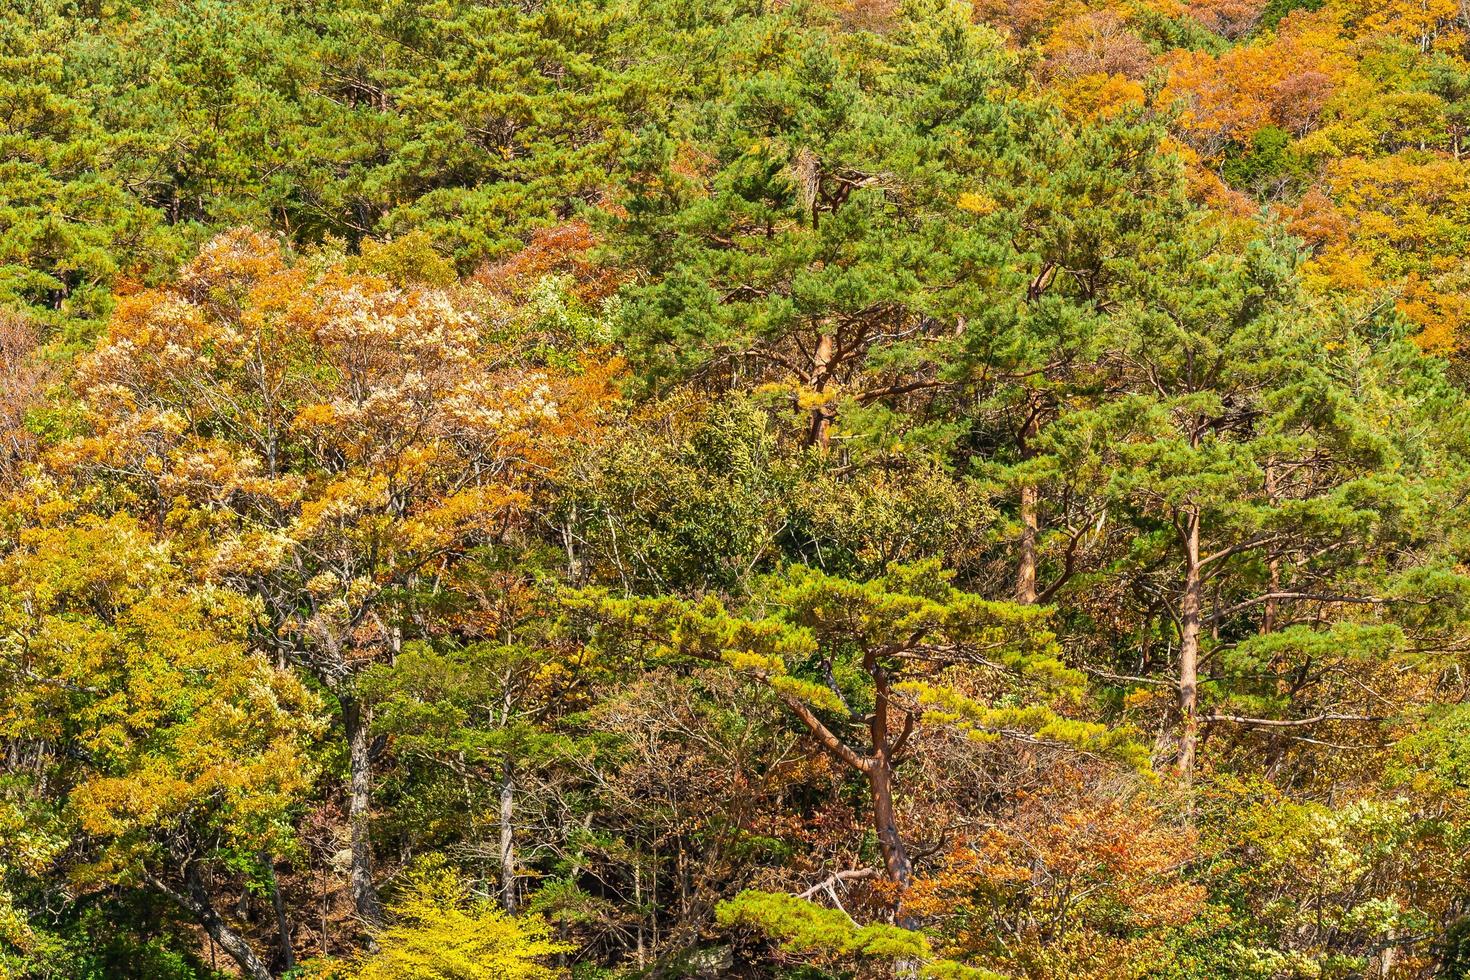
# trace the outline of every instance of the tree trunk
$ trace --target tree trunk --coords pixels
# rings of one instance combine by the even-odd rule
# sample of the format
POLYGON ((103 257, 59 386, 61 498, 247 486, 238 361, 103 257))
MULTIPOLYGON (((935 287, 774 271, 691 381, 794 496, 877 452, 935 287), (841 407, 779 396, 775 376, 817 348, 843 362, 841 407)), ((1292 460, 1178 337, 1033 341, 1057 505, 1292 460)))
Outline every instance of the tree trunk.
POLYGON ((370 738, 370 721, 359 702, 352 698, 341 698, 343 721, 349 748, 349 808, 348 812, 351 854, 350 888, 357 914, 366 926, 375 927, 382 923, 382 911, 373 878, 373 865, 370 820, 372 762, 370 738))
POLYGON ((892 769, 886 758, 874 758, 866 775, 869 783, 872 808, 873 825, 888 877, 901 891, 907 889, 912 877, 912 866, 906 847, 898 830, 893 802, 892 769))
POLYGON ((1178 685, 1178 700, 1182 723, 1178 756, 1178 771, 1186 782, 1192 780, 1198 743, 1198 665, 1201 623, 1202 572, 1200 562, 1200 516, 1197 508, 1187 512, 1185 530, 1186 570, 1184 590, 1180 610, 1180 659, 1178 685))
MULTIPOLYGON (((834 339, 830 333, 822 333, 813 358, 813 367, 810 382, 815 392, 820 394, 824 391, 831 372, 834 352, 834 339)), ((808 445, 813 445, 825 449, 829 447, 832 416, 831 408, 825 403, 811 409, 811 421, 808 436, 808 445)))
MULTIPOLYGON (((1260 630, 1261 635, 1273 633, 1277 624, 1278 602, 1276 596, 1281 590, 1281 565, 1279 556, 1273 554, 1268 557, 1268 596, 1264 605, 1264 613, 1260 630)), ((1274 506, 1277 502, 1275 471, 1271 465, 1267 463, 1264 473, 1264 488, 1267 504, 1274 506)))
POLYGON ((1022 532, 1019 548, 1020 552, 1016 579, 1015 594, 1016 601, 1023 604, 1035 604, 1037 597, 1037 555, 1038 525, 1038 488, 1025 484, 1020 490, 1020 516, 1022 523, 1022 532))
POLYGON ((273 857, 268 853, 261 853, 261 860, 267 875, 272 905, 275 917, 279 943, 279 954, 280 966, 283 971, 292 970, 296 965, 293 946, 291 925, 275 871, 273 857))
POLYGON ((156 876, 146 875, 150 884, 168 896, 177 904, 196 919, 214 944, 225 951, 237 964, 242 974, 252 980, 272 980, 271 972, 246 939, 237 933, 218 915, 196 864, 191 863, 184 869, 184 890, 180 891, 169 886, 156 876))
POLYGON ((499 853, 501 872, 502 904, 507 913, 514 914, 516 910, 516 867, 513 830, 514 804, 514 785, 512 764, 508 758, 503 765, 499 802, 500 806, 499 853))
MULTIPOLYGON (((1039 531, 1039 488, 1029 483, 1021 485, 1019 511, 1022 527, 1015 590, 1016 601, 1023 604, 1034 604, 1037 599, 1037 550, 1039 531)), ((1034 395, 1028 405, 1028 415, 1017 436, 1017 447, 1022 461, 1031 458, 1031 443, 1039 428, 1040 401, 1034 395)))

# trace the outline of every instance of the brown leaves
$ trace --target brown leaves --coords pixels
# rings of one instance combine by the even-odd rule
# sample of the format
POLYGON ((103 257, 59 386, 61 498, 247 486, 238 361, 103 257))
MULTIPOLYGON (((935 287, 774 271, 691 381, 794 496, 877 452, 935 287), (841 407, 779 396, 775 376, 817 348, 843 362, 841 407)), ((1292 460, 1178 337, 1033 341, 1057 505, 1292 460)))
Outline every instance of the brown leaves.
POLYGON ((0 310, 0 488, 6 487, 16 476, 23 465, 34 458, 37 443, 26 425, 28 413, 40 404, 41 397, 53 378, 51 368, 38 356, 39 337, 30 321, 18 313, 0 310))
POLYGON ((623 280, 616 271, 596 263, 589 253, 602 242, 586 221, 576 220, 536 231, 525 248, 506 259, 482 266, 471 278, 471 282, 484 286, 497 295, 507 298, 520 297, 546 275, 567 275, 574 283, 574 293, 587 303, 602 300, 613 293, 623 280))

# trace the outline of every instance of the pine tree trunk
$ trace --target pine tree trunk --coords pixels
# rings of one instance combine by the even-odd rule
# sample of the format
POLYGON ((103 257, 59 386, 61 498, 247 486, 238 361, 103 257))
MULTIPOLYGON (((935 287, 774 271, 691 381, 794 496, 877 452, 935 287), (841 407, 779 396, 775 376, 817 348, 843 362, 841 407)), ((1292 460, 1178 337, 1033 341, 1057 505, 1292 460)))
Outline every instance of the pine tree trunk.
MULTIPOLYGON (((1039 534, 1039 488, 1029 483, 1020 487, 1019 514, 1022 526, 1015 590, 1016 601, 1023 604, 1035 604, 1037 597, 1037 550, 1039 534)), ((1032 457, 1031 443, 1039 428, 1038 417, 1040 406, 1034 396, 1028 405, 1029 414, 1017 437, 1017 447, 1022 461, 1032 457)))
POLYGON ((382 911, 373 878, 373 865, 370 820, 372 763, 370 737, 370 725, 360 703, 350 698, 343 698, 341 702, 349 753, 349 808, 348 812, 351 856, 350 871, 350 891, 359 917, 368 927, 376 927, 382 923, 382 911))
POLYGON ((880 756, 874 760, 867 773, 872 807, 873 825, 888 877, 902 892, 909 886, 912 876, 912 866, 906 847, 898 830, 893 800, 892 769, 887 759, 880 756))
POLYGON ((1178 756, 1178 771, 1186 782, 1192 780, 1198 744, 1198 666, 1201 625, 1202 572, 1200 562, 1200 516, 1197 509, 1191 509, 1186 517, 1185 535, 1186 555, 1186 576, 1180 611, 1180 659, 1178 685, 1178 700, 1182 723, 1178 756))
POLYGON ((1023 604, 1035 604, 1037 597, 1037 558, 1039 489, 1029 484, 1020 488, 1020 515, 1022 526, 1015 591, 1016 601, 1023 604))
MULTIPOLYGON (((830 333, 822 333, 814 354, 811 384, 817 394, 823 392, 831 372, 834 352, 834 339, 830 333)), ((830 405, 822 404, 811 409, 811 420, 808 436, 808 444, 824 449, 828 448, 830 443, 830 427, 832 416, 830 405)))
MULTIPOLYGON (((1278 612, 1278 601, 1276 596, 1281 590, 1281 570, 1279 556, 1271 555, 1268 559, 1268 583, 1267 587, 1268 597, 1264 605, 1264 613, 1260 631, 1262 635, 1273 633, 1276 627, 1278 612)), ((1264 471, 1264 489, 1267 503, 1274 506, 1277 502, 1275 471, 1271 465, 1267 464, 1264 471)))

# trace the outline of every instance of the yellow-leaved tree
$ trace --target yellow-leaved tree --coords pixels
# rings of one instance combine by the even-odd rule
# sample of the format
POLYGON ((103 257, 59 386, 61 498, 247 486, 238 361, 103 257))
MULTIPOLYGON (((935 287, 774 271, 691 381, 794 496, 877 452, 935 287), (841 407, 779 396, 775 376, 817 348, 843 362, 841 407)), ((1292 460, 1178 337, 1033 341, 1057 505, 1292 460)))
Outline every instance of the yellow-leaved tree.
POLYGON ((512 917, 501 910, 492 895, 474 895, 454 872, 442 867, 430 867, 414 874, 403 897, 389 907, 395 922, 377 934, 378 951, 363 961, 353 980, 553 980, 558 972, 544 965, 547 958, 573 948, 554 940, 545 921, 533 916, 512 917))
POLYGON ((141 882, 173 899, 252 980, 268 980, 271 973, 248 939, 232 928, 215 898, 232 883, 274 885, 270 858, 291 847, 291 812, 314 779, 306 748, 320 706, 295 675, 250 652, 243 641, 251 605, 235 592, 189 583, 169 549, 129 517, 73 516, 55 499, 19 518, 21 529, 0 540, 0 737, 28 780, 29 792, 56 801, 57 821, 69 836, 66 847, 49 850, 44 864, 57 864, 84 891, 141 882))
POLYGON ((86 433, 53 451, 50 468, 100 508, 120 507, 148 517, 211 580, 257 599, 264 610, 251 639, 280 663, 292 663, 314 677, 335 699, 347 753, 352 895, 362 922, 380 922, 368 819, 375 748, 356 679, 372 664, 392 659, 458 559, 515 528, 538 478, 563 459, 562 447, 590 426, 610 391, 610 367, 590 362, 555 368, 522 355, 506 339, 506 323, 474 307, 474 298, 362 271, 346 259, 292 257, 268 235, 237 230, 209 242, 172 288, 145 292, 121 302, 102 341, 77 369, 86 433))

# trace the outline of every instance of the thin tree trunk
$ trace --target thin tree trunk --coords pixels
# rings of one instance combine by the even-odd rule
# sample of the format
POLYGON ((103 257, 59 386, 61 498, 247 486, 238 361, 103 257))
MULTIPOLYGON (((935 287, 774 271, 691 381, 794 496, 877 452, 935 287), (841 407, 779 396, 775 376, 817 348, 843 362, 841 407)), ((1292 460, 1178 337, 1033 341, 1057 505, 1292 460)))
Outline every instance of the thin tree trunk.
POLYGON ((382 910, 373 878, 373 862, 370 820, 372 763, 370 737, 370 721, 359 702, 352 698, 341 698, 343 718, 349 749, 349 809, 348 814, 351 852, 350 887, 354 904, 359 917, 369 928, 382 924, 382 910))
POLYGON ((644 928, 645 928, 642 890, 641 883, 641 856, 635 853, 633 867, 633 880, 635 904, 638 909, 638 915, 636 933, 636 965, 640 970, 646 966, 646 958, 644 928))
POLYGON ((275 870, 273 856, 268 853, 261 853, 261 860, 266 872, 279 940, 280 964, 283 971, 289 971, 296 966, 292 937, 292 929, 275 870))
MULTIPOLYGON (((1029 483, 1020 486, 1020 499, 1019 514, 1022 526, 1015 590, 1016 601, 1023 604, 1034 604, 1037 599, 1037 550, 1039 534, 1039 488, 1029 483)), ((1028 405, 1028 415, 1017 436, 1017 447, 1022 460, 1031 458, 1031 443, 1039 428, 1040 401, 1034 395, 1028 405)))
POLYGON ((1198 663, 1200 642, 1202 577, 1200 561, 1200 515, 1197 508, 1192 508, 1186 516, 1185 536, 1186 564, 1185 586, 1180 609, 1180 658, 1178 688, 1178 700, 1182 723, 1178 756, 1178 771, 1186 782, 1192 780, 1195 766, 1199 732, 1198 713, 1198 663))
POLYGON ((507 913, 514 914, 516 910, 516 865, 513 830, 514 808, 514 773, 512 764, 508 758, 503 765, 499 802, 499 855, 501 870, 502 904, 507 913))
MULTIPOLYGON (((1268 559, 1268 596, 1264 605, 1264 612, 1260 630, 1261 635, 1274 633, 1278 615, 1278 601, 1276 597, 1281 591, 1281 577, 1280 558, 1272 554, 1268 559)), ((1275 469, 1268 463, 1264 471, 1264 488, 1267 504, 1274 506, 1277 501, 1275 469)))

